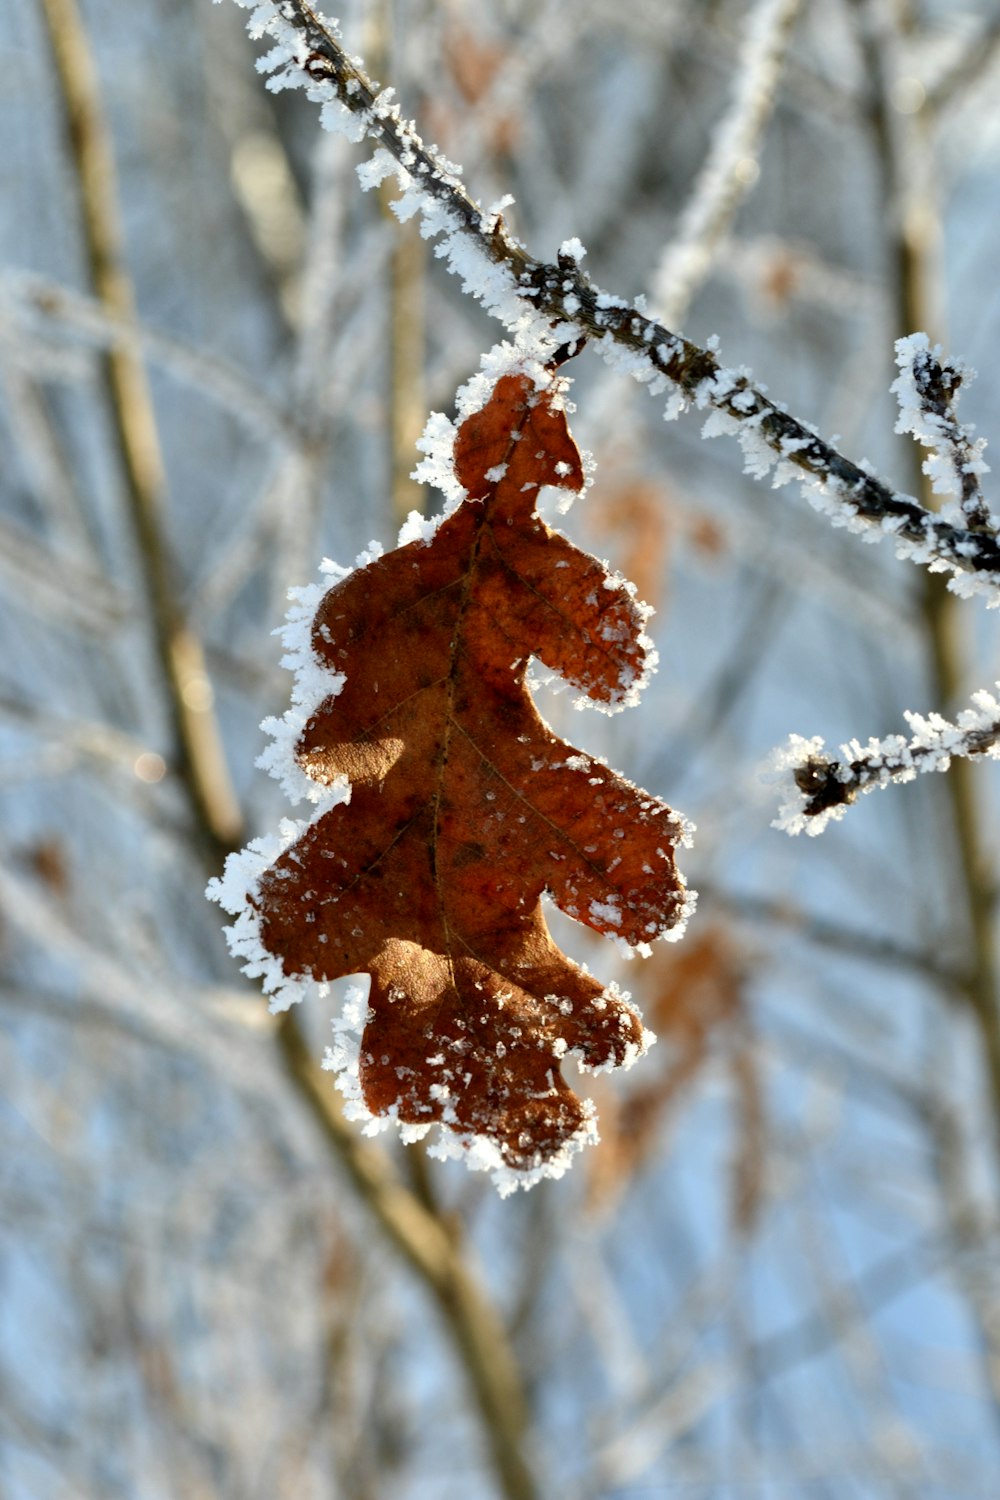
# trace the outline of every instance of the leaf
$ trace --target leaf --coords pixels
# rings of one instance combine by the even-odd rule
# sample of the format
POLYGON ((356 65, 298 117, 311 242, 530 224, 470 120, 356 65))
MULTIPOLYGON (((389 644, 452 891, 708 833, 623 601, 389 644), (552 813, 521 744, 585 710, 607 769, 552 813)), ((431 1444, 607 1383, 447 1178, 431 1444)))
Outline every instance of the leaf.
MULTIPOLYGON (((320 812, 250 886, 247 900, 263 952, 255 964, 273 989, 289 974, 325 981, 367 971, 372 983, 356 1070, 360 1111, 395 1119, 415 1134, 437 1121, 450 1133, 437 1154, 472 1148, 473 1164, 500 1168, 500 1190, 563 1171, 570 1152, 594 1137, 593 1112, 562 1079, 559 1062, 571 1050, 587 1070, 627 1065, 646 1048, 640 1016, 614 986, 607 988, 562 954, 547 930, 541 901, 545 892, 571 917, 637 947, 683 923, 692 902, 672 858, 686 826, 667 806, 554 736, 535 708, 524 678, 533 655, 603 706, 629 702, 647 667, 644 616, 627 584, 540 521, 534 506, 542 484, 581 490, 582 463, 555 395, 519 373, 499 378, 485 407, 464 420, 454 444, 454 471, 467 497, 427 541, 413 541, 357 570, 323 596, 311 624, 310 653, 332 676, 334 691, 312 711, 294 746, 295 762, 320 787, 350 786, 350 798, 320 812)), ((235 950, 253 955, 245 925, 235 950)))

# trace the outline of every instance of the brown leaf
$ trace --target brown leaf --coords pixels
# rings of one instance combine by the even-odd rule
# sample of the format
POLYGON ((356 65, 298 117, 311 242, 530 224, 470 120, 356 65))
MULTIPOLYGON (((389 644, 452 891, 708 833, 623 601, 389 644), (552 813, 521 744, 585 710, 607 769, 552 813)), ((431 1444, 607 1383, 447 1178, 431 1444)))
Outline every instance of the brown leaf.
POLYGON ((327 980, 365 971, 371 975, 369 1009, 359 1059, 360 1090, 368 1110, 418 1127, 439 1120, 462 1142, 485 1141, 493 1164, 536 1175, 561 1171, 566 1151, 593 1137, 592 1113, 560 1076, 560 1058, 573 1049, 591 1070, 630 1062, 644 1047, 642 1022, 627 1000, 563 956, 549 935, 540 904, 546 891, 571 917, 633 945, 646 943, 684 919, 690 902, 672 856, 684 826, 668 807, 558 739, 540 718, 524 680, 533 654, 600 704, 625 701, 644 672, 643 617, 627 586, 541 521, 534 507, 541 484, 581 489, 583 470, 562 409, 521 374, 501 377, 485 407, 464 421, 455 443, 455 471, 468 497, 427 542, 413 542, 355 572, 324 596, 312 622, 312 649, 319 662, 344 678, 343 690, 321 703, 304 727, 295 752, 299 766, 321 786, 350 778, 351 799, 321 814, 262 875, 251 898, 263 947, 288 974, 327 980))

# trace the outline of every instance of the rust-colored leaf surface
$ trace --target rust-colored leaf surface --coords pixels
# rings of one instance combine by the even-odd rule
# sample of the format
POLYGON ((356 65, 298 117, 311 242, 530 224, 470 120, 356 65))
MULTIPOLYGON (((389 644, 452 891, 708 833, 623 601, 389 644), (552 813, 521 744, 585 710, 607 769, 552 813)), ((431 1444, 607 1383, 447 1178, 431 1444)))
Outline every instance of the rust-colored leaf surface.
POLYGON ((642 616, 627 586, 541 521, 534 508, 540 485, 581 489, 584 472, 563 411, 522 375, 505 375, 485 407, 462 424, 455 443, 455 471, 468 497, 427 542, 406 545, 354 573, 324 596, 312 622, 312 648, 320 663, 344 677, 344 686, 309 718, 294 753, 301 768, 320 785, 350 778, 351 800, 320 815, 263 874, 252 898, 263 946, 289 974, 331 979, 365 971, 371 975, 370 1007, 359 1058, 360 1089, 369 1111, 415 1125, 440 1122, 461 1141, 490 1142, 496 1162, 519 1173, 542 1170, 591 1133, 590 1110, 563 1081, 559 1061, 571 1050, 591 1069, 631 1061, 643 1046, 641 1020, 625 999, 566 958, 551 939, 541 910, 544 892, 573 918, 633 945, 649 942, 684 918, 689 901, 672 856, 684 824, 668 807, 557 738, 541 719, 524 682, 533 655, 595 700, 610 704, 625 697, 643 670, 642 616))

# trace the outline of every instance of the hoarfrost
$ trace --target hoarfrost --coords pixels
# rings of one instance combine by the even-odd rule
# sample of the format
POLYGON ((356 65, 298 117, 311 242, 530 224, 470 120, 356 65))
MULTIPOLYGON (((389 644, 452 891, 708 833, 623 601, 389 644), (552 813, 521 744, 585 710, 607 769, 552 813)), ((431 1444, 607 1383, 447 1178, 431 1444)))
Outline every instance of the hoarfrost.
MULTIPOLYGON (((261 877, 280 855, 303 834, 310 821, 282 819, 277 835, 267 835, 251 841, 243 850, 228 857, 222 875, 210 881, 206 891, 207 897, 237 919, 225 929, 230 952, 242 962, 242 972, 251 978, 260 979, 272 1013, 283 1011, 310 998, 325 999, 331 987, 324 981, 315 981, 311 975, 286 976, 280 960, 263 945, 259 916, 255 903, 261 877)), ((334 800, 347 800, 343 795, 334 800)))
POLYGON ((952 518, 956 525, 967 524, 996 533, 997 523, 989 511, 979 489, 978 477, 990 471, 983 457, 986 439, 975 439, 973 425, 959 423, 954 412, 962 385, 967 386, 975 377, 975 372, 958 361, 946 359, 941 345, 931 347, 927 334, 920 332, 896 341, 896 363, 901 372, 892 386, 900 407, 895 432, 910 434, 931 453, 922 466, 936 495, 955 496, 960 502, 952 518))
POLYGON ((870 739, 863 746, 856 738, 840 746, 840 759, 827 757, 823 739, 791 735, 786 744, 773 752, 765 777, 779 791, 780 807, 772 826, 792 835, 804 832, 815 837, 832 821, 840 819, 856 796, 895 783, 907 783, 922 773, 948 771, 953 756, 1000 758, 1000 699, 985 689, 972 694, 972 707, 962 710, 953 724, 938 712, 905 711, 903 716, 911 732, 909 738, 900 734, 870 739))
POLYGON ((578 237, 574 236, 563 241, 559 247, 558 254, 560 259, 569 259, 579 264, 587 253, 578 237))
MULTIPOLYGON (((373 1115, 365 1102, 360 1081, 361 1046, 365 1028, 371 1017, 367 987, 353 984, 347 993, 340 1016, 333 1021, 334 1041, 325 1053, 322 1067, 334 1074, 336 1085, 343 1096, 345 1117, 360 1124, 365 1135, 376 1135, 396 1126, 404 1142, 420 1141, 437 1125, 437 1138, 428 1148, 428 1155, 441 1160, 458 1159, 471 1170, 488 1172, 501 1197, 507 1197, 519 1189, 526 1190, 545 1179, 558 1179, 566 1173, 578 1152, 597 1141, 596 1113, 590 1101, 583 1101, 584 1119, 579 1129, 565 1141, 557 1155, 526 1170, 507 1167, 497 1146, 483 1136, 463 1134, 454 1130, 455 1116, 448 1103, 453 1094, 446 1081, 431 1087, 436 1099, 443 1107, 441 1121, 409 1122, 399 1120, 397 1105, 383 1115, 373 1115)), ((629 1067, 656 1038, 644 1030, 642 1047, 632 1047, 622 1066, 629 1067)), ((557 1039, 552 1049, 557 1058, 565 1057, 569 1045, 562 1039, 557 1039)))

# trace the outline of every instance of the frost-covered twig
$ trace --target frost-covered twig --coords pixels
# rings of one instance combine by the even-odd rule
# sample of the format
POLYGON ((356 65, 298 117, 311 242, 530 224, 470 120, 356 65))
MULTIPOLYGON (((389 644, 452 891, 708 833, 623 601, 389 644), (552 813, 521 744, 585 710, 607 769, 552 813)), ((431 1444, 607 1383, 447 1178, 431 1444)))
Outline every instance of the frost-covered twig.
POLYGON ((935 494, 957 496, 959 504, 957 520, 972 530, 997 536, 998 522, 991 514, 981 491, 979 476, 990 471, 982 456, 987 441, 973 437, 974 427, 959 423, 954 412, 960 387, 976 374, 956 360, 947 360, 940 345, 931 348, 927 335, 921 332, 896 341, 896 361, 901 373, 891 388, 899 400, 900 412, 895 431, 910 434, 932 453, 922 466, 935 494))
POLYGON ((736 88, 729 108, 716 129, 709 153, 679 220, 675 236, 667 246, 653 278, 653 303, 666 323, 680 324, 695 291, 709 272, 720 243, 741 204, 756 180, 760 142, 772 112, 784 55, 801 0, 760 0, 748 20, 743 44, 735 64, 736 88))
POLYGON ((675 417, 689 405, 712 410, 705 435, 735 435, 746 453, 748 471, 761 479, 773 468, 775 486, 804 474, 806 498, 834 521, 873 538, 884 533, 894 537, 898 553, 935 571, 952 572, 951 587, 963 594, 983 591, 1000 600, 1000 542, 996 537, 955 525, 884 483, 863 466, 853 463, 754 384, 747 370, 725 370, 712 351, 672 333, 635 305, 601 291, 581 269, 583 248, 576 239, 565 241, 555 264, 534 260, 507 230, 502 214, 508 199, 485 211, 469 196, 456 167, 423 142, 412 124, 402 120, 391 89, 379 90, 342 46, 336 27, 303 0, 236 0, 252 12, 247 26, 254 38, 269 36, 276 44, 258 63, 273 89, 302 86, 321 109, 322 124, 345 131, 356 142, 370 136, 380 149, 358 169, 363 186, 373 187, 395 172, 402 191, 394 210, 402 220, 420 214, 424 237, 438 239, 437 253, 462 280, 465 289, 522 341, 532 341, 540 353, 591 340, 610 363, 647 385, 653 395, 673 386, 665 415, 675 417))
POLYGON ((911 711, 903 714, 912 732, 910 738, 895 734, 880 740, 872 738, 864 747, 856 739, 842 746, 840 760, 825 755, 823 739, 791 736, 786 746, 775 753, 773 762, 774 778, 783 800, 774 826, 790 834, 820 834, 831 820, 839 819, 861 792, 913 780, 919 772, 948 771, 953 756, 975 757, 983 755, 1000 760, 1000 699, 982 689, 972 696, 973 707, 962 711, 954 724, 935 711, 926 716, 911 711))

